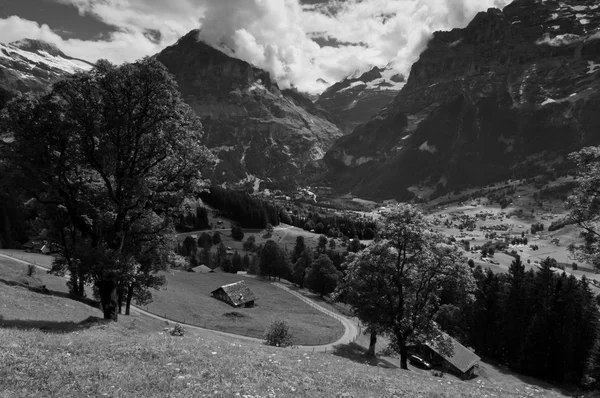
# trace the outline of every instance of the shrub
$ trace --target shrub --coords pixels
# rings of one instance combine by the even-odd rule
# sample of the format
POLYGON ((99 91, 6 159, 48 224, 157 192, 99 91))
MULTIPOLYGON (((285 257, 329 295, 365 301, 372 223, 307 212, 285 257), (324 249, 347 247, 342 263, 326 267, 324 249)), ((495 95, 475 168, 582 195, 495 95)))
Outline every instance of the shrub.
POLYGON ((183 326, 178 323, 174 326, 174 327, 170 332, 171 335, 174 336, 184 336, 184 330, 183 326))
POLYGON ((444 372, 440 370, 432 370, 431 373, 433 376, 443 378, 444 376, 444 372))
POLYGON ((290 326, 288 322, 284 320, 280 321, 273 321, 264 335, 265 343, 268 345, 280 347, 285 347, 293 345, 293 337, 290 331, 290 326))
POLYGON ((237 226, 233 226, 235 227, 232 227, 231 232, 232 238, 238 241, 241 241, 244 237, 244 233, 241 227, 237 226))

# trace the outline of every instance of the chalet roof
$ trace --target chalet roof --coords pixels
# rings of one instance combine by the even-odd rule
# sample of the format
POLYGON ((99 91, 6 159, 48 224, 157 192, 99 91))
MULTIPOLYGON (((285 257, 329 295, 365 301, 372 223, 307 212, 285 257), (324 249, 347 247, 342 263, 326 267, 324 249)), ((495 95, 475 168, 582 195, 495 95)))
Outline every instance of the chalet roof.
POLYGON ((213 269, 209 272, 219 273, 221 273, 224 271, 220 268, 222 267, 217 267, 213 269))
POLYGON ((449 356, 442 352, 435 341, 428 342, 426 345, 458 369, 463 373, 467 371, 481 359, 478 356, 449 335, 444 334, 444 338, 449 338, 453 348, 453 355, 449 356))
POLYGON ((192 268, 194 272, 201 273, 207 273, 211 272, 211 269, 205 265, 203 264, 196 267, 192 268))
POLYGON ((229 297, 235 306, 236 306, 252 301, 256 300, 256 296, 253 293, 248 286, 245 281, 240 281, 230 284, 224 285, 215 290, 210 293, 213 295, 217 292, 222 289, 229 297))

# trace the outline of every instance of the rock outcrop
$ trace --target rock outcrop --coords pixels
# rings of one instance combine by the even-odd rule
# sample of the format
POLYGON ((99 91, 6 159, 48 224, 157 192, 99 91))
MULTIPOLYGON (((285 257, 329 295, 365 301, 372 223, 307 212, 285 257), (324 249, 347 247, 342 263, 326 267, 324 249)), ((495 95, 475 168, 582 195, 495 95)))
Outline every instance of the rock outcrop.
POLYGON ((215 181, 233 183, 256 178, 276 182, 280 187, 293 186, 301 179, 320 169, 320 162, 325 153, 342 133, 335 124, 327 119, 328 113, 316 106, 299 92, 292 90, 280 90, 276 83, 272 82, 269 73, 231 56, 198 40, 198 31, 194 30, 183 37, 174 45, 163 50, 157 57, 175 77, 184 99, 202 119, 205 133, 204 144, 218 156, 218 164, 211 178, 215 181))
POLYGON ((55 81, 64 76, 82 70, 89 70, 93 65, 85 61, 67 56, 54 45, 38 40, 25 39, 8 44, 0 44, 0 109, 18 93, 31 92, 37 93, 48 89, 55 81))
POLYGON ((320 95, 316 103, 335 117, 338 125, 345 133, 350 133, 359 125, 368 121, 393 100, 405 83, 405 77, 393 70, 389 65, 384 68, 375 67, 363 73, 360 71, 332 85, 320 95))
POLYGON ((479 13, 467 27, 446 32, 436 32, 418 61, 413 65, 408 81, 394 101, 369 121, 338 141, 324 158, 329 168, 328 178, 340 192, 349 192, 365 198, 408 198, 417 187, 453 189, 542 172, 561 160, 566 154, 583 146, 600 143, 600 4, 595 0, 516 0, 502 10, 494 9, 479 13))

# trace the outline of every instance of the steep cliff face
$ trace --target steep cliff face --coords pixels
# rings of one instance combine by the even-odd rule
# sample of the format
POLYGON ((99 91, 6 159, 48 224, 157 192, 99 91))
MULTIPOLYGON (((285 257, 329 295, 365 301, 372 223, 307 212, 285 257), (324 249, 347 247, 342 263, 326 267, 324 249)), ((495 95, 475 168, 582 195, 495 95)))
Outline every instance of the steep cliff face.
POLYGON ((338 125, 346 133, 350 133, 359 125, 368 121, 393 100, 405 83, 405 78, 388 66, 384 68, 374 67, 368 71, 356 73, 332 85, 319 96, 316 104, 326 110, 335 117, 338 125))
POLYGON ((0 43, 0 109, 19 92, 40 92, 49 88, 51 84, 63 76, 82 70, 88 70, 93 66, 88 62, 67 56, 55 46, 38 40, 26 39, 8 44, 0 43))
POLYGON ((218 156, 219 162, 212 177, 217 182, 237 182, 253 176, 263 179, 276 181, 283 186, 295 184, 299 178, 308 176, 312 170, 317 170, 325 152, 342 133, 334 124, 326 119, 327 113, 297 92, 289 90, 281 91, 266 72, 209 46, 198 40, 198 31, 192 31, 173 45, 156 55, 175 77, 185 100, 202 119, 205 131, 204 144, 218 156))
POLYGON ((417 185, 442 186, 449 188, 483 184, 521 174, 524 168, 545 169, 554 160, 560 160, 567 153, 583 146, 600 143, 600 4, 595 0, 517 0, 501 10, 493 9, 478 14, 466 28, 435 33, 427 48, 413 66, 407 83, 395 99, 376 116, 349 135, 341 138, 325 156, 330 179, 338 190, 370 198, 404 198, 410 195, 408 189, 417 185))

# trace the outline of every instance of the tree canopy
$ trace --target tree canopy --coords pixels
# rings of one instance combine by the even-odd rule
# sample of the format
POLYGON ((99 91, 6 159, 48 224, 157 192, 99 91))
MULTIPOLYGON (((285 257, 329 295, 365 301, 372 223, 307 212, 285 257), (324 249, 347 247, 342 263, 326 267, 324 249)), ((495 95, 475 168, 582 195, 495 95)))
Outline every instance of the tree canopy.
POLYGON ((156 270, 164 268, 168 264, 171 251, 162 249, 173 230, 173 218, 177 215, 185 197, 199 192, 204 186, 200 171, 210 166, 211 155, 200 143, 202 132, 200 120, 182 100, 174 80, 163 65, 150 57, 136 62, 115 66, 106 61, 99 61, 91 71, 74 74, 56 83, 48 93, 38 97, 28 95, 19 97, 7 105, 0 117, 0 127, 14 138, 7 150, 8 161, 20 174, 22 186, 40 203, 55 222, 49 225, 50 235, 62 248, 55 270, 59 273, 67 264, 71 271, 80 267, 98 287, 105 317, 116 320, 116 290, 124 281, 128 286, 140 269, 156 270))
POLYGON ((440 308, 440 303, 444 285, 452 283, 467 292, 474 290, 474 283, 466 260, 455 246, 447 244, 442 236, 430 231, 428 222, 417 209, 409 205, 403 205, 386 216, 386 225, 379 229, 381 233, 379 240, 357 254, 351 254, 346 261, 347 273, 341 289, 338 294, 346 296, 356 313, 371 331, 383 332, 390 336, 394 346, 401 356, 401 367, 407 369, 407 344, 437 338, 442 348, 451 349, 439 339, 442 334, 434 319, 440 308))

